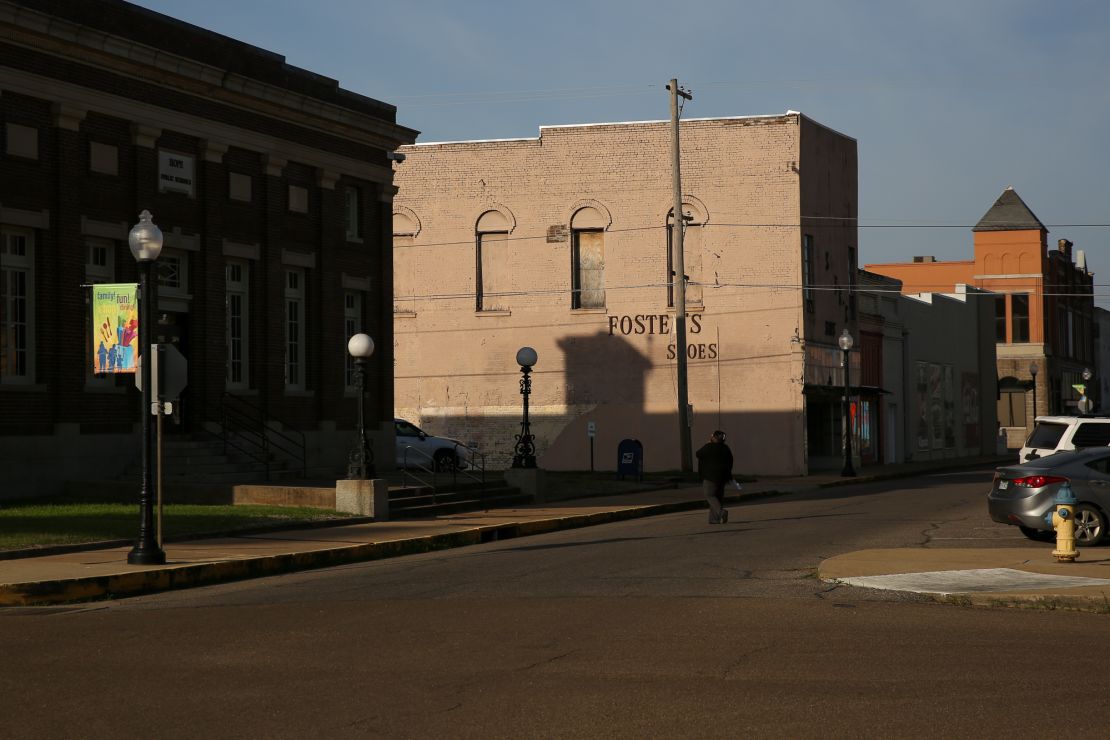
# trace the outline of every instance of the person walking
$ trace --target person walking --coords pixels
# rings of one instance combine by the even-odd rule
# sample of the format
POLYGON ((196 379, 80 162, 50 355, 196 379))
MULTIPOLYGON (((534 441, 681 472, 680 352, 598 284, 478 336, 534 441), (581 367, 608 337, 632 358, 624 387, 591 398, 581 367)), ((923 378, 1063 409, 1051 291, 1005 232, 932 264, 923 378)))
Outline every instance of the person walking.
POLYGON ((728 511, 723 507, 724 486, 732 480, 733 455, 725 441, 727 437, 723 431, 717 430, 710 435, 709 441, 696 452, 700 477, 702 481, 703 492, 710 506, 709 524, 728 523, 728 511))

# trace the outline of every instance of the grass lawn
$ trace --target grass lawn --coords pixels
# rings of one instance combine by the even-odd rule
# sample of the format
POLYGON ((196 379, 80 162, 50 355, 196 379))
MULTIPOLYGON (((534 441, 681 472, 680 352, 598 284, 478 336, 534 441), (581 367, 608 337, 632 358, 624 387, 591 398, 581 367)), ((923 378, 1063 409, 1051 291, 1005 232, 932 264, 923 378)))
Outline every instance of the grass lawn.
MULTIPOLYGON (((106 502, 38 501, 0 504, 0 551, 38 546, 137 538, 141 514, 138 505, 106 502)), ((347 516, 327 509, 297 507, 167 504, 163 511, 163 538, 193 533, 226 532, 263 525, 340 518, 347 516)))

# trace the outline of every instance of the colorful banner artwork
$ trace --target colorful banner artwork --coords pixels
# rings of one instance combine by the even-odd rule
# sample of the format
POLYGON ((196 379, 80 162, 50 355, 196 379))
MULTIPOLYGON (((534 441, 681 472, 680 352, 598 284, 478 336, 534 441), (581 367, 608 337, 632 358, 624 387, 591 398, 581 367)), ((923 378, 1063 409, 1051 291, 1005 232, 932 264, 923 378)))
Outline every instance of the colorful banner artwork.
POLYGON ((92 298, 91 354, 94 374, 135 373, 138 348, 138 284, 99 284, 91 286, 92 298))

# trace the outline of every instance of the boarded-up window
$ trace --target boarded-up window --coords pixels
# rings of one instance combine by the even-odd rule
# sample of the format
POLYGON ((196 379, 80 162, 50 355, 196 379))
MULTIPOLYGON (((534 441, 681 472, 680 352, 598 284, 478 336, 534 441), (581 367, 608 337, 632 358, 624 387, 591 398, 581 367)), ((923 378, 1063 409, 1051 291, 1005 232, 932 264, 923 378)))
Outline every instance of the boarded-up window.
POLYGON ((572 308, 605 308, 604 272, 604 232, 599 230, 574 230, 573 235, 573 279, 572 308))
POLYGON ((504 232, 478 233, 478 255, 479 289, 477 293, 477 310, 504 310, 508 308, 505 294, 509 289, 509 250, 508 234, 504 232))
POLYGON ((490 210, 481 215, 476 224, 476 311, 508 310, 506 293, 510 290, 510 271, 508 234, 511 224, 504 214, 497 210, 490 210))
POLYGON ((393 284, 394 302, 394 312, 399 313, 409 313, 416 311, 414 292, 416 287, 414 245, 416 233, 420 230, 417 222, 411 217, 403 213, 393 213, 393 256, 394 278, 393 284))

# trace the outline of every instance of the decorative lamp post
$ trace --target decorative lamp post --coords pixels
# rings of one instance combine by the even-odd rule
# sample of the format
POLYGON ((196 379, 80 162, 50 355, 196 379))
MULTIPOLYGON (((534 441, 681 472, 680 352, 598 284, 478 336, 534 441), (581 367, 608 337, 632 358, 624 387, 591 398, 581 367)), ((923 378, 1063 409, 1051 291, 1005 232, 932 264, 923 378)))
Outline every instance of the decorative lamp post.
POLYGON ((841 475, 847 477, 853 477, 857 474, 853 466, 852 453, 850 407, 850 351, 854 343, 853 338, 846 327, 838 341, 843 353, 844 375, 843 418, 843 444, 844 462, 841 475))
POLYGON ((353 378, 358 397, 357 410, 357 438, 356 445, 349 455, 348 480, 365 480, 375 473, 373 453, 367 439, 364 420, 366 377, 366 364, 374 349, 374 343, 371 337, 364 333, 357 333, 348 340, 348 351, 354 361, 353 378))
POLYGON ((1035 426, 1037 413, 1037 386, 1036 381, 1039 370, 1039 366, 1036 362, 1032 362, 1028 368, 1032 378, 1032 386, 1033 394, 1032 401, 1033 421, 1035 426))
POLYGON ((531 380, 530 373, 538 358, 536 351, 532 348, 526 346, 519 349, 516 355, 516 361, 520 367, 522 375, 520 383, 520 392, 523 398, 523 415, 521 433, 516 436, 515 452, 512 464, 512 468, 536 468, 536 463, 534 437, 530 430, 529 415, 529 398, 531 391, 531 380))
POLYGON ((128 235, 129 247, 138 264, 140 283, 138 344, 141 362, 140 373, 141 395, 140 439, 141 445, 140 522, 139 538, 127 557, 127 563, 138 565, 157 565, 166 563, 166 555, 157 542, 154 518, 155 474, 153 466, 156 440, 154 430, 153 407, 151 342, 156 319, 157 286, 153 274, 153 268, 163 246, 163 233, 153 222, 151 213, 144 209, 139 216, 139 222, 133 226, 128 235))

